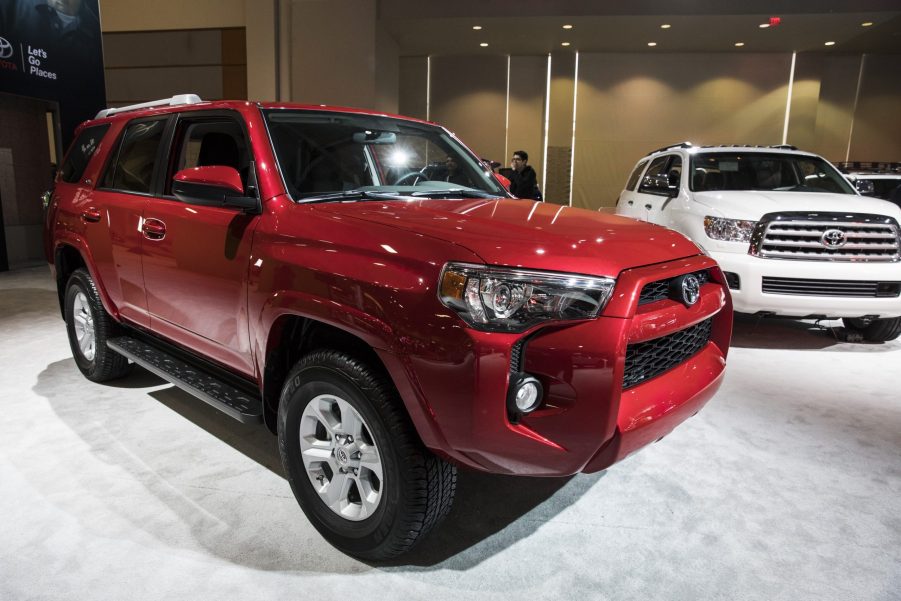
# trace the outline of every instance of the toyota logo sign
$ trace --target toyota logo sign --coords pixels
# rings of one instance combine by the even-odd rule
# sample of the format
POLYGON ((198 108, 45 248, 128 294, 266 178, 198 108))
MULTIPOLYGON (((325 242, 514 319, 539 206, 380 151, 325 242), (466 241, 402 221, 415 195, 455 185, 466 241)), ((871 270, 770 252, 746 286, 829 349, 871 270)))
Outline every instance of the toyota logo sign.
POLYGON ((701 283, 696 274, 688 274, 671 280, 670 287, 670 298, 683 303, 687 307, 694 305, 699 300, 701 283))
POLYGON ((829 229, 823 233, 820 239, 821 243, 827 248, 834 249, 840 248, 847 243, 847 239, 846 235, 842 230, 834 229, 829 229))
POLYGON ((13 54, 13 47, 11 43, 4 38, 0 37, 0 59, 6 59, 10 58, 13 54))

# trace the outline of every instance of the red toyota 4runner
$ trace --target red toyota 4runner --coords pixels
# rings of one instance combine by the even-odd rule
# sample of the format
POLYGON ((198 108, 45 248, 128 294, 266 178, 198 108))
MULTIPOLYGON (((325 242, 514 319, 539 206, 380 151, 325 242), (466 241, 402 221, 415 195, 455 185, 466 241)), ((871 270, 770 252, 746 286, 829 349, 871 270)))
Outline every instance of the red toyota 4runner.
POLYGON ((277 435, 281 457, 294 494, 313 525, 336 547, 359 558, 384 559, 407 551, 448 513, 455 490, 457 465, 500 474, 561 476, 601 470, 665 435, 708 402, 721 383, 731 333, 732 305, 720 268, 683 235, 658 226, 584 210, 511 198, 487 167, 449 131, 431 123, 350 109, 242 102, 206 102, 188 95, 142 105, 106 110, 79 128, 48 200, 46 247, 76 364, 86 377, 97 382, 125 376, 131 363, 139 364, 242 422, 262 422, 277 435))

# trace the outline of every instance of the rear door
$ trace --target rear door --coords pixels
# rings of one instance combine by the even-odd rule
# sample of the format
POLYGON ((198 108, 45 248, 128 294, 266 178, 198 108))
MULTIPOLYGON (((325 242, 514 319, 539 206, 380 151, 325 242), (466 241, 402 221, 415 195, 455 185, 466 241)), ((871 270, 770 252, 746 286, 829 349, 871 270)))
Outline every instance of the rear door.
POLYGON ((125 125, 103 171, 92 197, 81 198, 81 218, 86 224, 86 238, 102 283, 123 318, 142 326, 149 326, 141 260, 142 240, 141 228, 144 205, 151 196, 154 179, 159 172, 164 134, 170 121, 170 116, 132 120, 125 125))
POLYGON ((186 204, 171 194, 172 179, 178 170, 199 166, 221 165, 236 168, 246 183, 254 162, 243 118, 234 111, 191 111, 179 114, 172 130, 169 155, 163 175, 159 182, 159 193, 147 201, 143 222, 153 230, 144 236, 143 269, 152 329, 165 337, 246 375, 253 375, 248 326, 246 285, 253 232, 259 218, 236 209, 186 204))
POLYGON ((626 184, 617 201, 617 214, 636 218, 642 218, 643 214, 637 201, 637 188, 644 171, 648 164, 648 159, 644 159, 638 163, 632 172, 626 184))

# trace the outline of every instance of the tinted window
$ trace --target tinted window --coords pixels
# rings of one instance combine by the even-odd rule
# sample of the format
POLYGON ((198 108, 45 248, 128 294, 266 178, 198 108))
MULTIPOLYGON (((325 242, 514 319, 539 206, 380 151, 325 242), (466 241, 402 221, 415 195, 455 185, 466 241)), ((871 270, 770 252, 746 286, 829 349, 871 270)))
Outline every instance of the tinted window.
POLYGON ((166 194, 170 192, 172 179, 177 171, 198 166, 227 166, 236 169, 246 186, 251 157, 243 130, 237 121, 226 118, 207 118, 202 120, 181 119, 176 134, 176 142, 174 158, 166 186, 166 194))
POLYGON ((666 167, 668 163, 671 156, 663 156, 657 158, 653 160, 646 173, 645 176, 649 176, 661 174, 666 172, 666 167))
POLYGON ((66 182, 71 183, 77 182, 82 176, 90 160, 110 126, 110 124, 103 124, 84 129, 71 146, 68 154, 61 168, 61 179, 66 182))
POLYGON ((108 168, 103 180, 102 186, 118 190, 142 193, 150 193, 154 169, 158 154, 158 151, 166 121, 162 120, 136 122, 128 126, 122 139, 116 160, 108 168))
POLYGON ((636 186, 642 171, 647 164, 647 160, 640 162, 635 168, 630 176, 626 185, 626 190, 634 190, 635 186, 636 186))

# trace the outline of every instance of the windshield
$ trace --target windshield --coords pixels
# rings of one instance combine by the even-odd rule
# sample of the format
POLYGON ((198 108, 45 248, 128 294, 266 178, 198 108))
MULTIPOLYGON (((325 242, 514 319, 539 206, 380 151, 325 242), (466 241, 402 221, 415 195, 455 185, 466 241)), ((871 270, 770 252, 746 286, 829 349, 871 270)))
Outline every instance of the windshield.
POLYGON ((796 192, 825 192, 847 194, 857 194, 853 188, 842 175, 824 160, 817 157, 782 153, 743 152, 718 152, 714 153, 699 153, 692 156, 690 186, 693 191, 740 190, 758 190, 796 192))
POLYGON ((414 195, 418 197, 503 197, 508 196, 488 168, 441 127, 380 116, 316 111, 275 109, 264 112, 278 162, 290 195, 297 201, 325 200, 329 201, 383 199, 391 195, 414 195))

